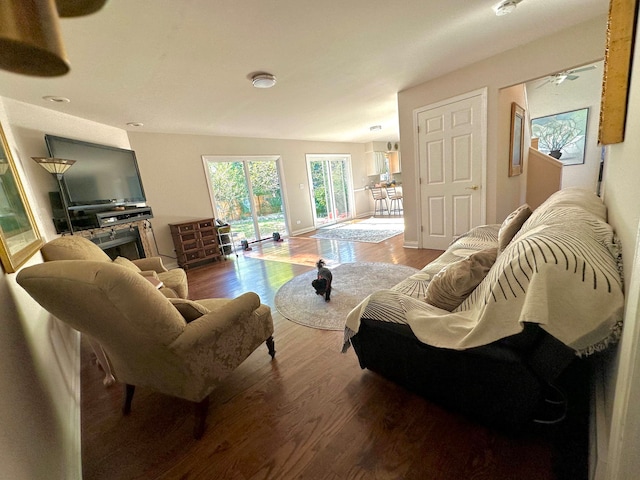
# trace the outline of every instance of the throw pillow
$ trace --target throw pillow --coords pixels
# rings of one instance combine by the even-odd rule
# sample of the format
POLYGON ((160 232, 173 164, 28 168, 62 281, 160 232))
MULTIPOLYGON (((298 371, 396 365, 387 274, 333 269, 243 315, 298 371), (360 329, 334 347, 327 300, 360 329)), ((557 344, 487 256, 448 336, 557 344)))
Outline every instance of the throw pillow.
POLYGON ((112 261, 114 262, 113 263, 120 265, 136 272, 141 272, 141 269, 130 260, 124 257, 118 257, 112 261))
POLYGON ((525 203, 519 207, 514 211, 505 219, 500 227, 498 234, 498 250, 500 254, 504 250, 532 213, 532 211, 528 204, 525 203))
POLYGON ((198 303, 190 300, 178 298, 169 298, 170 302, 173 304, 183 317, 187 323, 195 320, 205 314, 210 312, 210 310, 198 303))
POLYGON ((444 267, 440 272, 435 275, 427 287, 425 301, 430 304, 445 310, 452 311, 460 305, 483 280, 493 265, 497 257, 497 248, 491 248, 474 253, 463 259, 452 263, 444 267))

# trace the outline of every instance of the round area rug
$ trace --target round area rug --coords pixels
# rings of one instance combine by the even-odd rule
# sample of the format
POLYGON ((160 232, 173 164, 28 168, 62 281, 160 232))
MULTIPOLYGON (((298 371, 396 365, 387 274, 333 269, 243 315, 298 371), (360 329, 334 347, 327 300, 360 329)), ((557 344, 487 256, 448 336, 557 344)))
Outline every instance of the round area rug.
POLYGON ((347 314, 365 298, 370 294, 378 290, 389 289, 420 270, 408 266, 383 263, 346 263, 330 269, 333 275, 331 298, 330 302, 325 302, 324 297, 317 295, 311 284, 318 274, 316 269, 297 276, 282 286, 275 295, 275 305, 278 311, 286 318, 296 323, 314 328, 330 330, 343 330, 347 314))

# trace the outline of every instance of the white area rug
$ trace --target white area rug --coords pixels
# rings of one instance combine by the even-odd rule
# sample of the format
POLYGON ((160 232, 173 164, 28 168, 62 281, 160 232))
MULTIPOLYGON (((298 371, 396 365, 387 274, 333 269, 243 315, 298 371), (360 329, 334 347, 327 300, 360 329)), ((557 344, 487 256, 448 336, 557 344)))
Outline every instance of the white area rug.
POLYGON ((330 269, 333 274, 331 301, 325 302, 324 297, 316 295, 311 283, 317 277, 317 271, 313 270, 297 276, 282 286, 275 295, 275 305, 278 311, 286 318, 294 322, 314 328, 330 330, 343 330, 347 314, 361 301, 376 290, 389 289, 419 270, 408 266, 383 263, 360 262, 362 263, 346 263, 330 269))
POLYGON ((311 236, 314 238, 374 243, 379 243, 404 232, 404 219, 401 217, 391 218, 393 217, 386 218, 373 217, 362 221, 357 220, 343 223, 333 226, 324 227, 318 230, 316 234, 311 236))

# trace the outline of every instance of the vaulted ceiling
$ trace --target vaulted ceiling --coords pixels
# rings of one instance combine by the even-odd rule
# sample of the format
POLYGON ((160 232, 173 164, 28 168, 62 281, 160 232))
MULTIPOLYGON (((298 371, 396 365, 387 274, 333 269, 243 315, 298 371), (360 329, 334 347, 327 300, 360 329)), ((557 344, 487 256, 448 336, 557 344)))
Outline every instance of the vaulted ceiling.
POLYGON ((109 0, 104 8, 92 16, 61 19, 62 34, 72 69, 66 76, 46 79, 0 72, 0 95, 117 127, 152 132, 356 142, 398 140, 397 92, 522 44, 606 14, 609 5, 607 0, 524 0, 513 13, 498 18, 493 11, 494 0, 403 0, 399 2, 376 0, 145 0, 109 0), (249 76, 256 72, 268 72, 277 76, 277 85, 270 89, 253 89, 249 76), (67 97, 70 103, 50 103, 42 99, 47 95, 67 97), (127 122, 141 122, 145 126, 129 127, 127 122), (382 130, 370 131, 372 125, 381 125, 382 130))

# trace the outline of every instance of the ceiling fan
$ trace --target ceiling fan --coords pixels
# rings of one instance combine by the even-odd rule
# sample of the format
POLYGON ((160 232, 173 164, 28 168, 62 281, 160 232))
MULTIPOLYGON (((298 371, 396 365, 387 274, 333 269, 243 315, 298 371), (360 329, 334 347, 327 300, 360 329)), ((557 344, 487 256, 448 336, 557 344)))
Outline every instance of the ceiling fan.
POLYGON ((578 73, 594 69, 597 67, 594 65, 584 67, 580 68, 571 70, 562 71, 549 76, 539 85, 535 88, 539 88, 547 84, 551 83, 555 85, 559 85, 568 80, 575 80, 579 77, 578 73))

